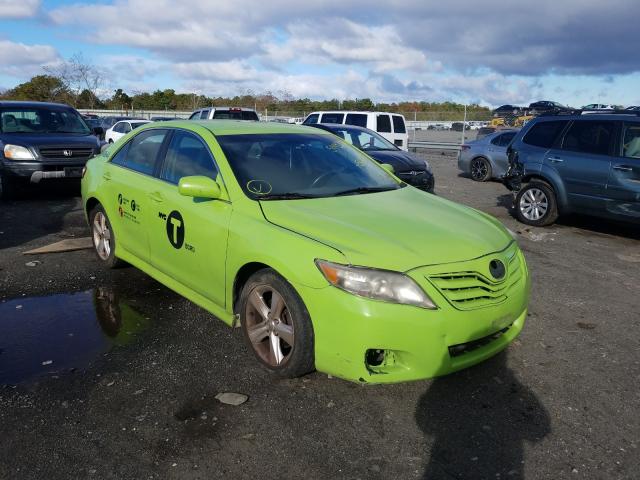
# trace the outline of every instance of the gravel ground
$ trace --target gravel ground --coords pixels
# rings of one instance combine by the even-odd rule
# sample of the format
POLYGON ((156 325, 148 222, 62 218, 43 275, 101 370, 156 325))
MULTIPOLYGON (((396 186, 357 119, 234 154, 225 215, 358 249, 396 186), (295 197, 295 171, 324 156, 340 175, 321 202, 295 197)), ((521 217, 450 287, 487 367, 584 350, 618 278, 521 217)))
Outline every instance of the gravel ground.
MULTIPOLYGON (((258 366, 244 346, 239 330, 228 327, 135 269, 103 270, 90 250, 26 257, 21 252, 65 238, 88 235, 78 197, 50 191, 0 205, 0 310, 6 323, 10 309, 43 295, 95 291, 133 318, 148 323, 144 329, 126 333, 128 341, 116 343, 73 368, 57 357, 36 376, 16 385, 0 387, 0 478, 66 479, 75 478, 345 478, 349 479, 418 478, 634 479, 640 470, 639 354, 640 233, 638 229, 585 218, 569 218, 547 229, 526 228, 509 216, 507 191, 498 183, 477 184, 458 173, 453 155, 428 154, 436 176, 436 193, 492 214, 517 233, 534 278, 529 319, 520 337, 503 353, 476 367, 439 379, 387 386, 361 386, 315 373, 296 380, 275 381, 258 366), (249 400, 240 406, 224 405, 214 398, 220 391, 248 394, 249 400)), ((70 298, 58 329, 66 336, 75 333, 81 311, 70 298)), ((0 371, 11 335, 9 331, 0 338, 0 371)), ((36 352, 30 362, 48 361, 36 352)))

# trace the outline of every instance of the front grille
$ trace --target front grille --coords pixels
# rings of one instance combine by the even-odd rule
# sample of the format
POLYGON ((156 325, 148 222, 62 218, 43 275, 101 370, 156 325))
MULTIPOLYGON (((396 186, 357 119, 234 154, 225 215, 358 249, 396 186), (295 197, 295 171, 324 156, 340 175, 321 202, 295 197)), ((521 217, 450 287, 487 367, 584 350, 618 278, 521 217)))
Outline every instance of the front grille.
POLYGON ((92 147, 41 147, 39 150, 41 156, 45 158, 58 159, 87 159, 93 155, 94 152, 92 147))
POLYGON ((506 267, 506 273, 503 279, 499 280, 490 279, 489 274, 473 271, 462 271, 432 274, 428 278, 453 307, 460 310, 469 310, 491 306, 504 302, 508 297, 510 292, 523 278, 523 269, 519 259, 517 247, 513 246, 505 254, 504 258, 506 267))
POLYGON ((424 170, 415 170, 417 171, 412 171, 400 172, 396 174, 401 178, 405 178, 409 179, 413 177, 423 176, 427 172, 424 170))
POLYGON ((457 357, 469 353, 490 343, 498 339, 512 327, 510 325, 492 334, 485 337, 468 342, 460 344, 454 345, 448 347, 449 355, 452 357, 457 357))

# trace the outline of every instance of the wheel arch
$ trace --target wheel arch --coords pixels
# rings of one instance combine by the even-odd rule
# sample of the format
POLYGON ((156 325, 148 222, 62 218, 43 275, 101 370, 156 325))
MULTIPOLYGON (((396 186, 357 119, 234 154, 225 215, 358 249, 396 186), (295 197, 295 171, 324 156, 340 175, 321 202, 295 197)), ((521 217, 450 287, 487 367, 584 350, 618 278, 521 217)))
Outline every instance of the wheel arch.
POLYGON ((553 191, 556 197, 556 200, 559 208, 564 211, 568 210, 568 202, 566 192, 562 186, 562 181, 553 174, 546 174, 542 172, 529 173, 523 176, 522 183, 529 183, 535 181, 540 181, 548 185, 553 191))
POLYGON ((92 196, 86 200, 85 205, 85 215, 88 222, 90 213, 97 205, 101 205, 101 203, 96 197, 92 196))
POLYGON ((236 273, 233 280, 231 296, 232 306, 232 310, 234 314, 237 314, 237 305, 242 289, 250 277, 259 270, 266 269, 272 269, 277 272, 278 271, 271 266, 261 262, 253 261, 243 265, 236 273))

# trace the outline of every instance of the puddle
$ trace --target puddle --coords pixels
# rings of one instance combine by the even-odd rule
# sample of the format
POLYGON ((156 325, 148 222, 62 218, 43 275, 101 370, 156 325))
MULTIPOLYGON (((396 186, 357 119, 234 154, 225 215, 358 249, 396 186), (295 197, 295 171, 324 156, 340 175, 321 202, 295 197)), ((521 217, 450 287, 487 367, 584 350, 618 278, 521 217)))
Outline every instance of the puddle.
POLYGON ((111 289, 98 288, 93 290, 70 294, 60 294, 38 297, 26 297, 0 302, 0 384, 14 385, 38 376, 63 374, 86 366, 115 345, 123 345, 133 340, 135 334, 147 328, 150 322, 121 299, 111 289))

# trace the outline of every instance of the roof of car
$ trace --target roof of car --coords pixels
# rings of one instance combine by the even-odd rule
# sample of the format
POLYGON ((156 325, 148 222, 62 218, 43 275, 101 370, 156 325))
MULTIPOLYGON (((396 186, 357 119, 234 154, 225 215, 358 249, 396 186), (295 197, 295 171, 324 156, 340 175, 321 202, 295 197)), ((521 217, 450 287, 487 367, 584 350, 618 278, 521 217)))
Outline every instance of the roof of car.
POLYGON ((24 101, 20 101, 2 100, 0 103, 0 107, 8 106, 15 107, 53 107, 58 108, 62 107, 67 108, 73 108, 66 104, 49 102, 24 101))
POLYGON ((139 127, 144 129, 149 128, 164 128, 171 127, 192 130, 194 126, 199 126, 204 128, 216 135, 260 134, 283 133, 315 133, 324 134, 321 130, 302 125, 278 123, 274 122, 250 122, 239 120, 178 120, 163 122, 159 124, 151 122, 148 127, 139 127))
POLYGON ((627 120, 640 121, 640 112, 635 111, 621 110, 610 111, 608 110, 587 110, 585 111, 577 110, 572 111, 548 114, 544 114, 534 118, 530 121, 551 120, 569 120, 582 119, 595 120, 599 119, 610 120, 627 120))
POLYGON ((351 130, 367 132, 372 131, 364 127, 353 125, 348 124, 322 123, 318 123, 316 124, 310 124, 308 125, 317 128, 321 128, 333 130, 351 130))

